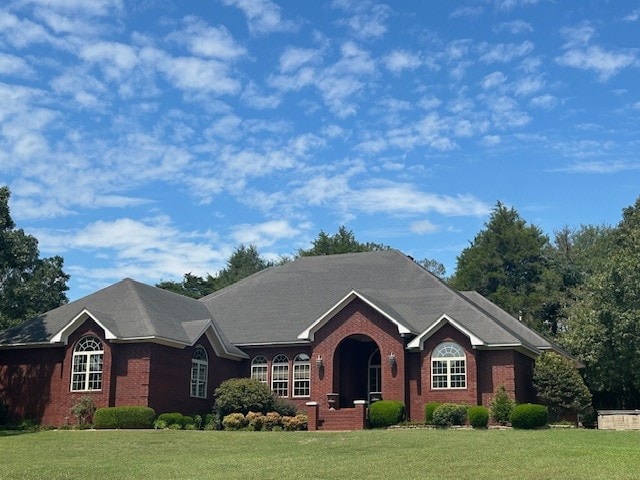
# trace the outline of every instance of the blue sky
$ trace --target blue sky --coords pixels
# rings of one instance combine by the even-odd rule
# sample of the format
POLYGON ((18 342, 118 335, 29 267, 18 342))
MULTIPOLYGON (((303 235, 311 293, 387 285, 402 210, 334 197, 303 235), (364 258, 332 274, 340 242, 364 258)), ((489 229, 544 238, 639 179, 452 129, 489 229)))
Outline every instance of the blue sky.
POLYGON ((10 185, 12 214, 19 226, 39 238, 42 256, 63 255, 70 278, 72 300, 128 276, 149 283, 180 278, 185 272, 216 274, 237 245, 254 243, 265 257, 276 258, 307 247, 321 229, 332 234, 344 223, 360 240, 387 244, 415 257, 437 259, 453 273, 456 257, 482 227, 497 200, 513 207, 548 234, 566 225, 618 223, 623 208, 632 204, 640 192, 640 2, 513 0, 379 2, 363 0, 305 1, 238 0, 184 1, 156 0, 7 0, 0 7, 0 183, 10 185))

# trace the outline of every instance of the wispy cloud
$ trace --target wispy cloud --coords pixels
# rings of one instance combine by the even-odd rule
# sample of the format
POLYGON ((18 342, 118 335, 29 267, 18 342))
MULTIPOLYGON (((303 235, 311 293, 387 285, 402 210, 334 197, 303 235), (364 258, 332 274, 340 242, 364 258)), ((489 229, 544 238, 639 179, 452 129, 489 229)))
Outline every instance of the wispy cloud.
POLYGON ((493 27, 493 31, 497 33, 505 31, 512 34, 520 34, 533 32, 533 28, 531 24, 522 20, 512 20, 514 21, 503 22, 498 24, 493 27))
POLYGON ((340 9, 346 12, 349 16, 338 21, 338 23, 348 27, 352 35, 359 39, 365 39, 378 38, 384 35, 387 31, 386 22, 392 10, 386 5, 367 0, 335 0, 331 3, 333 8, 340 9))
POLYGON ((422 62, 419 55, 414 53, 402 50, 394 50, 384 57, 383 61, 387 69, 394 73, 399 73, 406 69, 412 70, 420 66, 422 62))
POLYGON ((613 174, 627 171, 640 170, 640 163, 637 162, 613 160, 615 161, 593 161, 575 162, 565 167, 557 169, 558 172, 592 174, 613 174))
POLYGON ((282 18, 281 9, 278 5, 269 0, 222 0, 223 5, 232 6, 241 9, 247 19, 249 29, 252 33, 259 34, 266 34, 276 32, 281 32, 294 31, 298 28, 298 24, 292 20, 286 20, 282 18))
POLYGON ((567 50, 563 55, 556 58, 556 62, 561 65, 576 68, 583 70, 590 70, 596 73, 599 81, 605 82, 617 74, 622 70, 629 67, 638 65, 638 52, 634 50, 630 50, 608 51, 599 46, 591 46, 583 49, 574 48, 567 50))

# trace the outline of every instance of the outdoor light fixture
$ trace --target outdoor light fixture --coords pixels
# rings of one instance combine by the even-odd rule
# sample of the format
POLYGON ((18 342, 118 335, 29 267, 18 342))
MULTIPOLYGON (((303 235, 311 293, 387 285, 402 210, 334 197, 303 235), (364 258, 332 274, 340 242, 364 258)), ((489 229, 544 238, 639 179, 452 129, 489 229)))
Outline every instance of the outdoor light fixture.
POLYGON ((323 360, 321 356, 322 355, 318 355, 318 357, 316 359, 316 365, 318 369, 322 368, 323 366, 323 360))
POLYGON ((393 353, 392 353, 388 355, 388 361, 390 366, 393 367, 395 364, 396 366, 396 360, 397 362, 396 355, 393 353))

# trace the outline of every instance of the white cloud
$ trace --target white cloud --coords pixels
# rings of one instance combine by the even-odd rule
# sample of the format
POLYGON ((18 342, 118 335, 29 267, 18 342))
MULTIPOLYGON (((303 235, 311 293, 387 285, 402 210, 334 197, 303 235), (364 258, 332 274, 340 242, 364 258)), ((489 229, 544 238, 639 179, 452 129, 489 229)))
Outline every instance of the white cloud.
POLYGON ((36 72, 25 60, 17 56, 0 52, 0 75, 7 76, 28 77, 34 77, 36 72))
POLYGON ((420 56, 414 53, 402 50, 394 50, 382 59, 387 69, 394 73, 399 73, 406 69, 413 70, 420 66, 421 64, 420 56))
POLYGON ((352 35, 360 39, 374 39, 382 36, 387 32, 386 22, 390 14, 390 8, 386 5, 378 4, 365 0, 354 1, 350 0, 334 0, 331 7, 341 9, 352 15, 337 22, 348 27, 352 35))
POLYGON ((568 49, 587 45, 595 34, 595 30, 588 22, 584 22, 574 27, 563 27, 560 31, 563 37, 565 37, 566 41, 562 48, 568 49))
POLYGON ((510 11, 516 8, 530 5, 534 5, 538 3, 538 0, 493 0, 494 6, 497 10, 502 11, 510 11))
POLYGON ((526 96, 531 95, 538 92, 545 87, 546 82, 544 80, 540 75, 535 77, 529 77, 523 78, 517 81, 514 86, 514 91, 516 95, 521 96, 526 96))
POLYGON ((419 235, 430 234, 438 232, 442 228, 438 225, 434 224, 428 220, 421 220, 423 221, 418 221, 410 223, 410 231, 419 235))
POLYGON ((222 0, 222 3, 227 6, 233 6, 241 10, 247 18, 249 29, 252 33, 259 34, 264 34, 278 32, 295 31, 298 26, 295 22, 282 19, 281 14, 281 8, 270 0, 222 0))
POLYGON ((131 46, 116 42, 97 42, 83 47, 79 53, 80 58, 90 63, 98 65, 103 71, 108 79, 113 80, 120 80, 136 67, 138 61, 136 52, 131 46))
POLYGON ((487 63, 501 62, 506 63, 512 61, 513 59, 527 55, 534 50, 534 44, 529 41, 525 41, 519 44, 499 44, 491 45, 486 42, 484 42, 479 45, 480 57, 480 61, 487 63))
POLYGON ((534 107, 539 108, 546 110, 550 110, 554 108, 558 105, 558 99, 554 96, 549 94, 545 94, 540 96, 535 97, 530 100, 530 105, 534 107))
POLYGON ((250 106, 253 108, 261 110, 266 109, 273 109, 278 107, 282 101, 282 97, 278 94, 265 94, 254 81, 249 81, 242 92, 241 98, 245 104, 250 106))
POLYGON ((623 17, 623 20, 627 22, 633 22, 638 21, 639 18, 640 20, 640 9, 635 9, 628 14, 623 17))
POLYGON ((481 143, 483 145, 487 147, 490 147, 498 145, 502 142, 502 139, 500 135, 487 135, 482 138, 481 143))
POLYGON ((491 89, 501 85, 505 82, 507 77, 501 72, 494 72, 487 75, 481 80, 481 85, 483 89, 491 89))
POLYGON ((571 173, 598 174, 613 174, 627 171, 640 170, 640 163, 628 161, 587 161, 583 162, 577 162, 563 168, 556 170, 560 172, 571 173))
POLYGON ((246 245, 254 245, 258 248, 260 248, 274 245, 278 240, 294 238, 302 232, 299 228, 292 227, 288 221, 284 220, 274 220, 258 224, 243 224, 233 227, 232 238, 238 243, 246 245))
POLYGON ((246 48, 238 45, 226 27, 222 25, 215 27, 210 26, 201 19, 194 17, 186 17, 183 21, 185 25, 185 30, 175 31, 170 34, 168 38, 186 46, 190 53, 196 56, 224 60, 234 60, 247 54, 246 48))
POLYGON ((48 8, 52 10, 60 11, 68 13, 82 13, 87 15, 100 16, 109 15, 115 11, 118 12, 123 10, 123 0, 93 0, 89 1, 83 0, 22 0, 27 4, 32 4, 35 6, 48 8))
POLYGON ((321 59, 321 51, 314 49, 308 49, 293 47, 288 47, 280 57, 279 62, 281 73, 287 73, 298 70, 302 66, 312 63, 318 63, 321 59))
POLYGON ((484 11, 483 7, 479 6, 473 7, 465 6, 461 6, 452 11, 449 16, 450 18, 469 17, 476 17, 482 14, 484 11))
POLYGON ((530 23, 526 22, 522 20, 512 20, 514 21, 503 22, 493 27, 494 32, 498 33, 504 31, 506 31, 512 34, 517 34, 528 33, 533 32, 533 28, 530 23))
POLYGON ((27 19, 23 20, 12 14, 7 12, 0 11, 0 38, 4 38, 7 43, 21 49, 34 44, 46 43, 57 44, 58 42, 40 25, 27 19))
POLYGON ((556 58, 556 62, 561 65, 586 70, 590 70, 597 73, 599 81, 605 82, 625 68, 638 65, 638 58, 637 51, 629 50, 611 51, 607 51, 598 46, 592 46, 585 49, 571 49, 567 51, 561 56, 556 58))

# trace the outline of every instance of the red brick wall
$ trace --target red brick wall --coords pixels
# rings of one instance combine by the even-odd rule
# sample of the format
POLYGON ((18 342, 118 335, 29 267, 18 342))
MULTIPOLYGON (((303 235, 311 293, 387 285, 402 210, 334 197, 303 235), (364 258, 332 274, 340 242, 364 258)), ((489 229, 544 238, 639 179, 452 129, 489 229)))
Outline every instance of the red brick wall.
POLYGON ((149 406, 153 408, 157 414, 169 412, 179 412, 185 414, 205 414, 211 412, 213 404, 213 395, 214 391, 224 379, 239 376, 242 363, 217 357, 214 352, 205 335, 204 334, 194 346, 181 349, 155 344, 150 344, 150 369, 149 382, 151 386, 149 390, 149 406), (207 399, 191 398, 190 391, 191 360, 195 349, 199 343, 206 349, 209 363, 208 368, 207 399))
POLYGON ((477 402, 478 382, 476 351, 472 347, 467 337, 448 324, 442 327, 434 334, 424 342, 423 350, 418 353, 410 354, 409 359, 410 364, 409 373, 409 392, 410 399, 409 415, 412 421, 424 421, 424 404, 431 402, 439 402, 466 403, 474 406, 477 402), (466 358, 466 389, 431 389, 431 355, 434 348, 439 344, 446 341, 455 342, 465 350, 466 358))
POLYGON ((515 398, 518 403, 536 402, 536 395, 535 390, 533 387, 533 375, 534 359, 526 356, 518 352, 514 352, 515 364, 515 398))
POLYGON ((356 299, 337 314, 316 332, 313 344, 312 363, 319 355, 323 358, 324 368, 319 372, 312 365, 311 399, 318 402, 320 406, 320 417, 327 406, 327 399, 326 394, 334 392, 339 385, 338 378, 339 365, 335 364, 339 347, 344 340, 353 335, 365 335, 375 342, 381 353, 382 394, 384 399, 406 401, 405 394, 405 367, 404 342, 395 325, 361 300, 356 299), (387 358, 392 352, 396 356, 397 362, 394 368, 390 367, 387 358))
POLYGON ((515 392, 516 388, 515 383, 514 354, 513 350, 486 350, 478 352, 481 366, 479 373, 479 397, 478 401, 488 407, 496 391, 502 384, 511 398, 515 398, 515 392))

